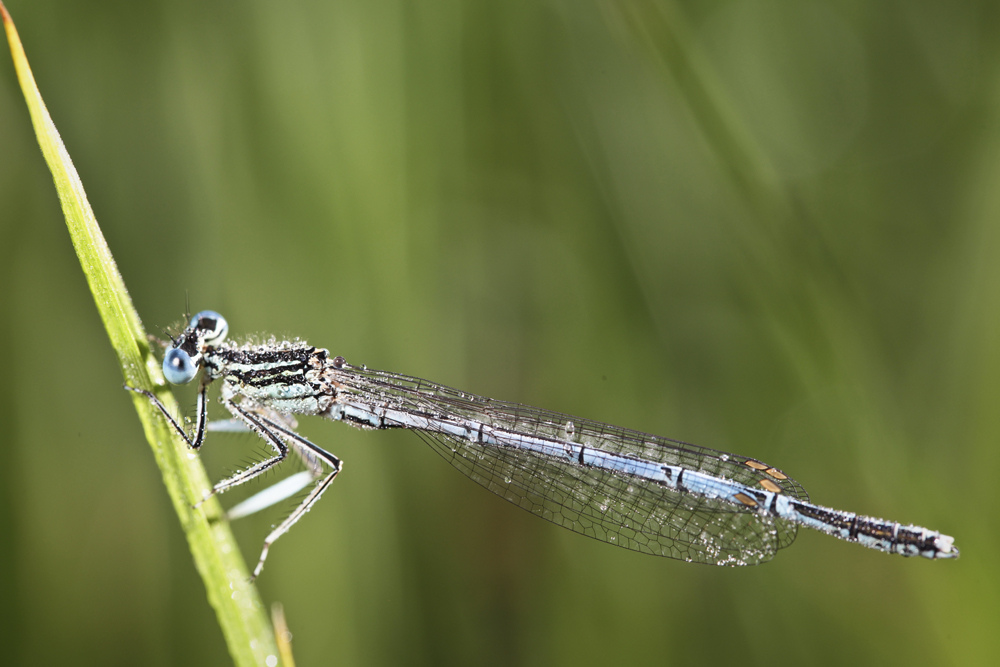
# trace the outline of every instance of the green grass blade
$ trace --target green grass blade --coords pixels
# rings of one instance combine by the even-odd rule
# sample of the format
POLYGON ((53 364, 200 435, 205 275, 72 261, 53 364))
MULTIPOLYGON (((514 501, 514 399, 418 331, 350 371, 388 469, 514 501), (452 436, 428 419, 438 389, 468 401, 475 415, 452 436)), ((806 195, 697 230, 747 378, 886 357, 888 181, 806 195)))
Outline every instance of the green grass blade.
MULTIPOLYGON (((248 570, 215 498, 195 510, 191 505, 202 498, 210 487, 203 466, 145 398, 131 393, 136 408, 189 544, 197 568, 204 581, 210 603, 215 610, 235 663, 242 666, 274 664, 278 653, 271 627, 257 591, 248 581, 248 570)), ((18 77, 41 149, 53 177, 73 244, 121 367, 126 382, 134 387, 156 390, 167 408, 177 410, 172 395, 163 390, 164 382, 157 362, 150 350, 143 327, 89 204, 80 179, 40 95, 11 17, 0 1, 0 10, 18 77)))

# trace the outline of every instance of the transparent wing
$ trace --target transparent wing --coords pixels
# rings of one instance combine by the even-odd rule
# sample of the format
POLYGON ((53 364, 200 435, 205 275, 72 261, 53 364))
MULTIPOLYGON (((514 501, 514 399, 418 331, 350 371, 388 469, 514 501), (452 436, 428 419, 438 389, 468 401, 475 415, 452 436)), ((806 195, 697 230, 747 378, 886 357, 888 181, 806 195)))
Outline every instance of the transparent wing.
MULTIPOLYGON (((721 565, 747 565, 763 562, 794 541, 798 527, 757 509, 677 490, 653 480, 597 467, 581 465, 567 459, 543 456, 517 448, 485 444, 438 429, 412 429, 433 449, 471 479, 514 504, 570 530, 632 550, 688 561, 721 565)), ((441 420, 475 421, 508 432, 581 444, 588 448, 727 478, 749 487, 779 492, 808 502, 808 496, 799 484, 779 470, 755 460, 581 418, 478 396, 412 377, 348 366, 338 379, 359 396, 378 397, 379 404, 441 420)))

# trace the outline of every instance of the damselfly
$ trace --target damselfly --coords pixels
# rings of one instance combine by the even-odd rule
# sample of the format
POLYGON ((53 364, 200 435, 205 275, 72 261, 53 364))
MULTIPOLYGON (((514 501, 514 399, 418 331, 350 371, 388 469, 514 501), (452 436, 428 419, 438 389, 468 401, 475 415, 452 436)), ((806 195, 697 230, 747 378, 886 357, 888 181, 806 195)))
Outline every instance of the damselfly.
POLYGON ((877 550, 932 559, 959 557, 952 537, 931 530, 811 504, 803 487, 780 470, 757 460, 581 418, 478 396, 409 376, 352 365, 343 358, 297 340, 238 345, 225 341, 229 325, 217 312, 199 312, 167 350, 163 362, 164 376, 173 384, 190 383, 202 369, 194 434, 190 435, 150 391, 126 387, 149 398, 193 449, 199 449, 212 426, 207 419, 207 389, 212 380, 222 380, 221 401, 235 419, 222 423, 255 431, 274 451, 274 455, 215 484, 212 493, 222 493, 261 474, 283 461, 291 449, 305 462, 307 468, 236 505, 227 513, 230 518, 249 515, 313 486, 297 508, 267 536, 252 577, 259 576, 271 545, 310 509, 342 469, 341 460, 295 432, 293 415, 319 415, 363 429, 410 429, 469 478, 528 511, 581 534, 636 551, 693 562, 732 566, 762 563, 793 541, 800 525, 877 550))

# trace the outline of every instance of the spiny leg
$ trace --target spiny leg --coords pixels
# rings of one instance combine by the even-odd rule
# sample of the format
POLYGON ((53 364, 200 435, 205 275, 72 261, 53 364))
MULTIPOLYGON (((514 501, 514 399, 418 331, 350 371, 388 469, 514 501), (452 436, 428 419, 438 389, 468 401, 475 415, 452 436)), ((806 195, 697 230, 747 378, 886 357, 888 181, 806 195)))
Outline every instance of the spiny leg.
POLYGON ((282 461, 287 457, 288 449, 284 441, 284 435, 275 432, 276 423, 249 409, 245 408, 229 399, 223 398, 222 403, 236 418, 243 422, 254 432, 269 444, 276 451, 274 456, 259 462, 215 484, 211 492, 202 502, 212 495, 219 494, 249 481, 262 474, 282 461))
POLYGON ((340 471, 343 465, 339 465, 324 478, 319 482, 299 506, 280 524, 266 537, 259 560, 250 579, 254 581, 262 571, 270 546, 305 514, 321 496, 340 471))
POLYGON ((273 446, 278 454, 216 484, 212 493, 220 493, 246 482, 281 462, 287 455, 286 441, 307 466, 307 471, 277 483, 234 507, 228 514, 230 518, 238 518, 266 508, 294 494, 319 477, 319 480, 313 489, 291 514, 266 537, 260 558, 251 577, 251 581, 260 575, 271 545, 304 515, 320 497, 342 468, 341 460, 277 421, 264 415, 267 409, 248 408, 224 398, 223 403, 232 414, 273 446), (322 462, 329 466, 332 471, 322 478, 322 462))
MULTIPOLYGON (((227 510, 226 516, 230 521, 245 517, 270 507, 295 495, 324 476, 324 461, 333 468, 336 457, 324 451, 322 457, 298 441, 299 435, 293 431, 294 420, 284 415, 270 411, 259 410, 255 408, 254 412, 258 418, 267 419, 273 429, 281 429, 279 434, 303 463, 306 469, 282 480, 244 500, 227 510)), ((246 424, 234 419, 243 429, 247 430, 246 424)), ((217 422, 209 422, 209 430, 213 430, 211 425, 217 422)))
MULTIPOLYGON (((342 468, 341 460, 278 422, 254 411, 243 407, 225 398, 222 402, 236 418, 274 447, 277 455, 216 484, 213 489, 196 507, 216 493, 220 493, 254 478, 282 461, 287 455, 286 439, 307 466, 307 470, 286 480, 264 490, 230 510, 230 519, 248 515, 266 508, 294 494, 322 475, 321 461, 331 467, 331 472, 320 480, 309 494, 289 516, 266 537, 260 558, 251 578, 251 582, 259 576, 271 545, 304 515, 320 497, 342 468)), ((124 385, 125 389, 145 396, 158 408, 174 429, 192 449, 198 450, 204 442, 207 422, 207 384, 203 381, 198 394, 197 421, 194 435, 190 438, 178 422, 152 392, 124 385)))
MULTIPOLYGON (((295 452, 303 459, 308 469, 299 475, 307 475, 314 479, 320 478, 312 490, 288 517, 272 530, 265 539, 260 557, 251 577, 252 582, 261 573, 271 545, 284 534, 310 509, 342 469, 342 460, 319 447, 299 434, 260 414, 253 415, 272 435, 285 439, 295 452), (322 477, 321 461, 332 469, 326 476, 322 477)), ((291 492, 281 487, 297 476, 293 476, 274 485, 251 498, 231 510, 231 514, 241 506, 257 511, 286 498, 308 485, 309 481, 300 484, 291 492)), ((238 514, 242 516, 253 512, 245 511, 238 514)))
POLYGON ((158 398, 151 392, 144 389, 134 388, 126 384, 125 389, 142 395, 148 398, 153 406, 158 408, 174 429, 192 449, 197 450, 204 444, 207 419, 207 393, 208 383, 202 380, 198 393, 197 410, 197 420, 193 436, 189 436, 181 425, 170 413, 158 398))
MULTIPOLYGON (((251 402, 245 398, 241 402, 241 406, 257 415, 278 423, 289 429, 294 430, 298 427, 297 421, 292 414, 278 412, 270 408, 251 402)), ((241 419, 232 418, 224 420, 216 419, 209 421, 206 425, 207 431, 214 432, 244 433, 250 430, 246 423, 241 419)))

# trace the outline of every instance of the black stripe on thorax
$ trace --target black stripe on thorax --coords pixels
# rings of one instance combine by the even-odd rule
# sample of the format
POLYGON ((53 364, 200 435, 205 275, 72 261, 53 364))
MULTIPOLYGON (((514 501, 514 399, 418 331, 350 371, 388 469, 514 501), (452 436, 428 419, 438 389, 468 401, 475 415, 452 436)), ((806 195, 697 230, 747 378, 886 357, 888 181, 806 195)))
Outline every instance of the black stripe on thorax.
POLYGON ((304 381, 306 372, 316 366, 309 361, 317 349, 307 346, 284 349, 219 349, 206 356, 206 365, 211 365, 218 374, 243 384, 258 387, 265 387, 275 384, 291 384, 304 381))

